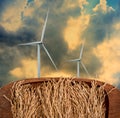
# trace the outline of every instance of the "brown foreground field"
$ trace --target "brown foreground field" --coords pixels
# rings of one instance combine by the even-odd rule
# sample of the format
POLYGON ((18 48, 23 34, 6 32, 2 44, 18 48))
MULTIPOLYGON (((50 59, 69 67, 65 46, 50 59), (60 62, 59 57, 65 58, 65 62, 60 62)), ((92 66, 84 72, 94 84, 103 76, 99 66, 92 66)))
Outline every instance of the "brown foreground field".
POLYGON ((38 79, 32 78, 34 79, 26 79, 11 83, 5 86, 0 89, 0 118, 53 118, 104 118, 120 118, 120 90, 119 90, 108 84, 103 83, 103 82, 86 79, 81 79, 76 78, 72 79, 68 78, 42 78, 38 79))

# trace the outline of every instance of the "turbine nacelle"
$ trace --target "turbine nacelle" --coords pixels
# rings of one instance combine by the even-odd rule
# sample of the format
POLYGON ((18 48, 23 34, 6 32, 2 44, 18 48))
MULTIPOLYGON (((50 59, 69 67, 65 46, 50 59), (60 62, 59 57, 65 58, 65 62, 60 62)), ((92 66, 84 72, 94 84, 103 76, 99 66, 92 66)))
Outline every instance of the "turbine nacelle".
POLYGON ((68 60, 68 62, 74 62, 81 61, 81 59, 70 59, 72 60, 68 60))

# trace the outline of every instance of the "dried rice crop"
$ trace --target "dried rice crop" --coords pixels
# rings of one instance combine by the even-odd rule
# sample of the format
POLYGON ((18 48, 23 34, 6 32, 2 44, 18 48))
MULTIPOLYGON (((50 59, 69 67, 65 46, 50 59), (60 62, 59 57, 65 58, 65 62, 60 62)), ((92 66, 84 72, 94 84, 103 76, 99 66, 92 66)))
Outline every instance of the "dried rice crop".
POLYGON ((10 99, 12 114, 13 114, 13 118, 105 118, 106 109, 105 108, 105 97, 106 95, 104 91, 104 86, 98 87, 95 81, 91 82, 91 85, 89 85, 84 82, 76 82, 75 80, 69 79, 62 79, 62 78, 58 80, 52 79, 46 82, 42 82, 38 84, 35 85, 31 84, 23 84, 23 82, 18 82, 14 84, 11 90, 11 99, 10 99))

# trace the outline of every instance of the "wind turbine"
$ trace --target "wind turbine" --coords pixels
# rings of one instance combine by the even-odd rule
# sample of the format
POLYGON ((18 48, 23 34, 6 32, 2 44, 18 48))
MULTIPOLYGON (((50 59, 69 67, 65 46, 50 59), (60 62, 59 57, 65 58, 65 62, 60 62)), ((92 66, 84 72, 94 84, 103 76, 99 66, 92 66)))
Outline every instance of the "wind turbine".
POLYGON ((70 62, 77 62, 77 77, 80 77, 80 63, 89 77, 90 75, 87 70, 83 62, 82 63, 82 58, 84 46, 84 42, 81 47, 80 54, 79 58, 70 60, 67 61, 70 62))
POLYGON ((33 45, 37 46, 37 54, 38 68, 38 78, 40 78, 40 69, 41 71, 40 67, 41 63, 40 65, 41 58, 40 53, 41 47, 42 47, 48 56, 55 68, 57 71, 57 68, 55 64, 48 51, 45 46, 43 41, 46 27, 47 21, 48 19, 49 9, 48 9, 45 21, 42 32, 41 39, 40 41, 31 42, 27 43, 19 44, 19 46, 26 46, 33 45))

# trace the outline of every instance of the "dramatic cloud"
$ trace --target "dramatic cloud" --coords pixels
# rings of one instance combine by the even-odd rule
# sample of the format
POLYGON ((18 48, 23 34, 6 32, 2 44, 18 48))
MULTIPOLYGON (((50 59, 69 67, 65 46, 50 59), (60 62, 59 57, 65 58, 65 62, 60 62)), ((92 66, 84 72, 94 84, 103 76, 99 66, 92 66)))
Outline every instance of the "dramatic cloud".
POLYGON ((4 13, 2 13, 2 18, 0 24, 3 28, 4 27, 5 30, 10 31, 15 31, 19 29, 22 25, 21 16, 21 11, 25 8, 23 7, 25 3, 24 0, 19 1, 19 0, 16 1, 14 1, 12 5, 11 3, 4 11, 4 13))
MULTIPOLYGON (((36 60, 27 58, 28 59, 25 59, 21 60, 21 62, 19 66, 20 67, 17 67, 11 70, 9 73, 10 74, 18 78, 22 78, 20 79, 27 78, 37 78, 37 62, 36 60)), ((72 74, 71 74, 65 70, 60 70, 58 71, 54 70, 54 71, 50 68, 52 67, 50 67, 46 65, 45 67, 44 65, 44 69, 42 66, 41 71, 41 76, 44 77, 72 77, 72 74)))
POLYGON ((93 11, 96 12, 101 12, 106 13, 111 11, 115 11, 114 10, 113 8, 108 6, 107 4, 107 0, 100 0, 100 3, 95 6, 95 8, 93 8, 93 11))
POLYGON ((119 28, 119 23, 116 23, 118 18, 119 17, 115 17, 117 12, 118 11, 115 11, 110 7, 107 5, 107 1, 103 0, 94 8, 94 10, 96 13, 97 14, 92 17, 91 18, 88 26, 86 29, 83 34, 83 37, 87 39, 89 49, 91 49, 92 50, 88 53, 91 53, 91 56, 94 57, 94 56, 97 58, 92 58, 90 59, 94 61, 91 61, 90 63, 94 65, 89 68, 93 68, 96 67, 96 70, 93 71, 97 74, 95 75, 99 75, 99 80, 105 81, 105 82, 113 84, 117 86, 120 84, 118 81, 119 79, 119 60, 119 56, 117 55, 115 47, 118 47, 119 43, 119 36, 115 34, 119 34, 118 30, 119 28), (94 63, 97 59, 98 60, 96 64, 94 63), (114 48, 114 52, 113 50, 114 48), (92 51, 93 50, 95 51, 92 51))
POLYGON ((37 74, 37 61, 36 60, 28 59, 23 59, 21 62, 21 67, 17 67, 14 69, 10 71, 10 75, 11 74, 16 77, 21 78, 29 78, 38 77, 36 76, 37 74))
POLYGON ((111 37, 111 40, 106 40, 95 49, 94 50, 95 53, 97 57, 98 57, 102 64, 102 66, 99 72, 99 79, 108 83, 112 84, 116 85, 114 84, 118 85, 120 84, 119 81, 120 75, 119 71, 120 73, 120 62, 119 64, 120 60, 120 52, 119 47, 120 43, 119 36, 117 37, 111 37))
POLYGON ((76 47, 80 46, 80 45, 82 42, 82 37, 81 37, 84 30, 85 30, 89 23, 90 16, 88 15, 83 15, 85 14, 82 15, 77 18, 70 18, 67 23, 67 26, 64 31, 64 38, 67 43, 70 50, 72 49, 72 50, 76 49, 76 47))

